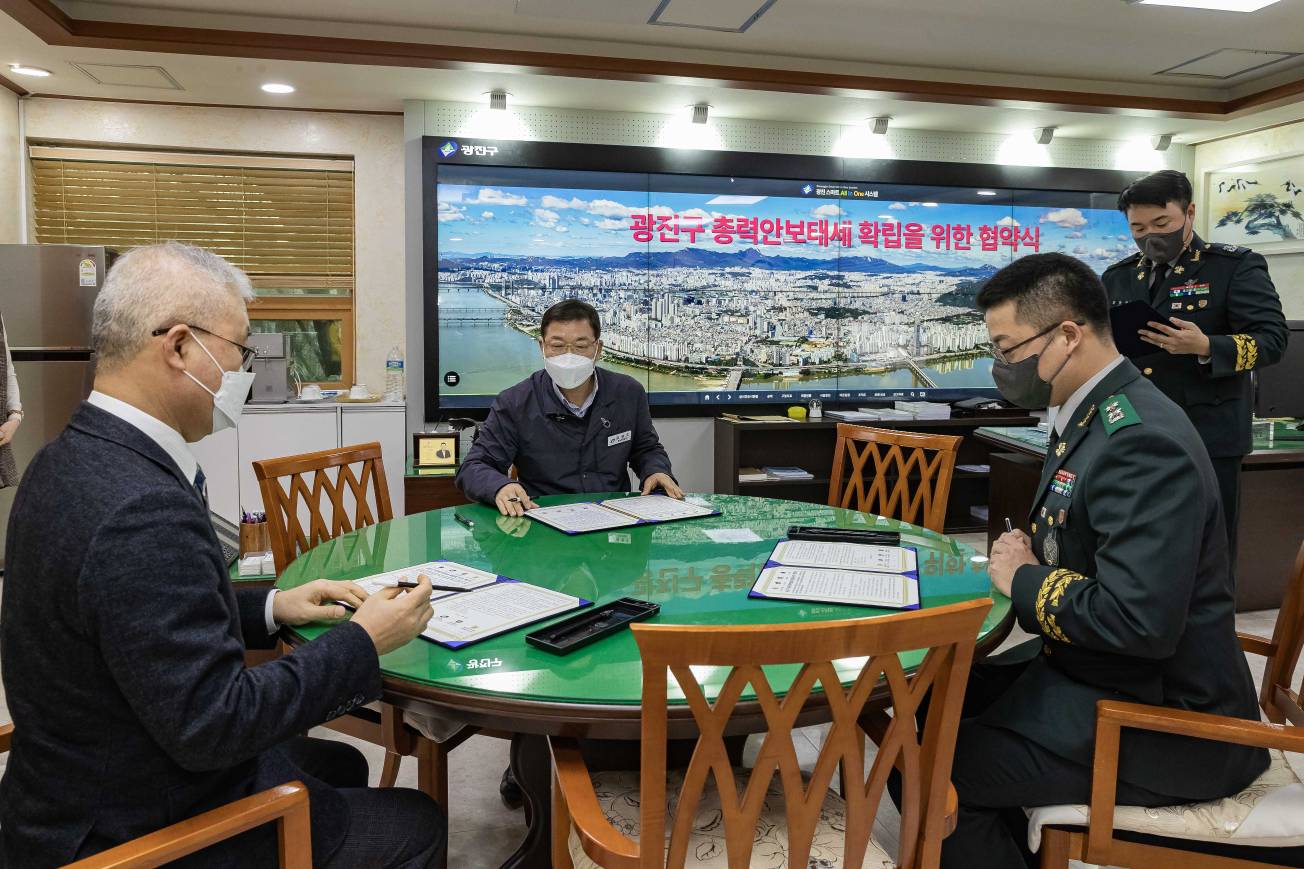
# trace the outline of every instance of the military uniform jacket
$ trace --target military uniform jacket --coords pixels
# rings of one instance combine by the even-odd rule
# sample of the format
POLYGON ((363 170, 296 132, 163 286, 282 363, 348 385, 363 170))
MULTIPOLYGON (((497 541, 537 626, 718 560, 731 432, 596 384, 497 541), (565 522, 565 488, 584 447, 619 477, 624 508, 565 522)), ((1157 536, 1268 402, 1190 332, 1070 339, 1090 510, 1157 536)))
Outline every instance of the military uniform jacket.
POLYGON ((1196 235, 1163 281, 1151 289, 1152 264, 1138 253, 1110 267, 1102 277, 1113 304, 1146 300, 1160 313, 1195 323, 1210 339, 1210 361, 1203 365, 1195 355, 1173 355, 1161 350, 1135 360, 1139 368, 1165 394, 1185 410, 1213 458, 1239 456, 1251 452, 1251 391, 1249 371, 1278 362, 1284 352, 1288 335, 1280 300, 1270 277, 1264 257, 1245 247, 1206 243, 1196 235))
MULTIPOLYGON (((1030 523, 1038 565, 1023 565, 1014 576, 1011 597, 1020 626, 1039 637, 992 660, 1029 661, 1009 691, 981 715, 986 723, 1015 731, 1058 755, 1089 767, 1092 762, 1097 700, 1115 699, 1258 720, 1259 712, 1250 673, 1235 636, 1233 586, 1216 480, 1207 453, 1186 416, 1125 360, 1088 393, 1046 459, 1030 523)), ((1220 798, 1243 789, 1268 765, 1263 750, 1135 730, 1123 731, 1120 778, 1158 793, 1193 800, 1220 798)))

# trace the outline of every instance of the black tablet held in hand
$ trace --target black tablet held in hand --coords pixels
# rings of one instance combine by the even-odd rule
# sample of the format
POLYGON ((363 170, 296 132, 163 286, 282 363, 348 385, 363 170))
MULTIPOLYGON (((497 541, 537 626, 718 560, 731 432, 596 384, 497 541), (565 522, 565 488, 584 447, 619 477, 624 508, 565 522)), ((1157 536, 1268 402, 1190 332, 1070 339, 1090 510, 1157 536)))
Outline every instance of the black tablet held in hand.
POLYGON ((1148 325, 1151 322, 1158 322, 1175 328, 1167 316, 1158 312, 1149 303, 1142 301, 1133 301, 1111 307, 1110 312, 1111 328, 1115 344, 1119 352, 1126 357, 1134 358, 1162 352, 1159 348, 1142 340, 1138 332, 1143 329, 1153 331, 1148 325))

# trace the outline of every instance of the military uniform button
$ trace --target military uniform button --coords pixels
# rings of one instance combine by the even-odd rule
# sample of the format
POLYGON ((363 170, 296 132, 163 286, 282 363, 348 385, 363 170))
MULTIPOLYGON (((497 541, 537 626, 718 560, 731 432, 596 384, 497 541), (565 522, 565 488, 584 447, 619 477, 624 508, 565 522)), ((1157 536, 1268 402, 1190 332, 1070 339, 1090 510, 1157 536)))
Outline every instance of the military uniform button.
POLYGON ((1143 371, 1144 375, 1149 376, 1153 375, 1153 369, 1147 366, 1143 371))

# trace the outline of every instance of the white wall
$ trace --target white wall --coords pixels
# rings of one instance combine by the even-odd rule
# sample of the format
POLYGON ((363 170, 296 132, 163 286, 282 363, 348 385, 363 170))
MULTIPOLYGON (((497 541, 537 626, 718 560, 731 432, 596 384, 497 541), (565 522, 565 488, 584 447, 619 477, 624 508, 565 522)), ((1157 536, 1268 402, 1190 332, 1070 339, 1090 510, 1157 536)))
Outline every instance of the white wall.
POLYGON ((16 95, 7 89, 0 89, 0 243, 18 243, 22 241, 19 184, 20 153, 19 148, 19 101, 16 95))
MULTIPOLYGON (((1197 223, 1199 232, 1207 235, 1208 217, 1199 199, 1201 192, 1198 185, 1205 171, 1286 155, 1304 155, 1304 121, 1195 146, 1193 182, 1197 184, 1197 223)), ((1304 253, 1266 255, 1271 275, 1281 298, 1286 316, 1290 319, 1304 319, 1304 253)))
MULTIPOLYGON (((104 145, 353 157, 355 165, 356 258, 356 379, 379 391, 384 387, 384 361, 393 344, 404 344, 404 284, 402 118, 396 116, 154 105, 38 98, 26 100, 26 138, 104 145)), ((10 161, 0 156, 0 197, 5 195, 4 181, 10 161)), ((13 153, 3 131, 7 129, 0 121, 0 155, 13 153)), ((12 210, 0 206, 0 239, 12 210)), ((0 104, 0 114, 7 114, 7 104, 0 104)))
MULTIPOLYGON (((1145 143, 1058 138, 1047 147, 1036 146, 1028 131, 1010 136, 893 129, 885 136, 872 136, 867 128, 718 118, 703 126, 690 124, 687 117, 641 113, 514 107, 505 112, 488 110, 485 105, 434 101, 405 102, 405 138, 410 145, 422 136, 494 138, 598 144, 680 147, 853 157, 1132 170, 1139 174, 1167 167, 1192 171, 1192 148, 1174 145, 1166 152, 1156 152, 1145 143)), ((713 491, 713 425, 709 419, 656 419, 657 430, 670 455, 678 479, 689 491, 713 491)), ((420 185, 419 160, 408 165, 408 341, 410 365, 420 364, 421 352, 420 185)), ((420 391, 409 390, 409 425, 415 430, 423 427, 420 391)))

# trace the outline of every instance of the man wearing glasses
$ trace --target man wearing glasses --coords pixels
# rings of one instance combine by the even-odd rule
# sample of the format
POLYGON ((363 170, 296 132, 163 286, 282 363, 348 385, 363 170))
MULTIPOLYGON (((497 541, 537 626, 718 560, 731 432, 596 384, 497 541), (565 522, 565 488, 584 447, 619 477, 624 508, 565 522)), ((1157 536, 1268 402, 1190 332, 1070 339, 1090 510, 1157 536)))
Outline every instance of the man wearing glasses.
POLYGON ((495 506, 504 516, 518 516, 535 507, 532 496, 568 493, 627 491, 629 467, 633 469, 644 495, 659 489, 678 499, 683 493, 671 474, 671 464, 652 423, 645 389, 633 378, 596 367, 602 348, 598 313, 590 304, 572 299, 553 304, 542 316, 540 342, 544 368, 499 395, 456 477, 456 485, 470 499, 495 506), (518 480, 512 481, 507 473, 515 465, 518 480))
MULTIPOLYGON (((1021 406, 1058 408, 1028 530, 1007 532, 993 544, 989 567, 993 587, 1010 598, 1020 626, 1035 638, 972 667, 951 772, 959 803, 957 830, 943 841, 941 866, 1000 869, 1037 865, 1027 848, 1025 807, 1087 803, 1090 794, 1097 700, 1117 699, 1258 720, 1253 684, 1235 635, 1233 590, 1216 477, 1199 436, 1184 412, 1117 352, 1111 337, 1108 300, 1102 282, 1085 263, 1055 252, 1023 257, 991 277, 978 296, 994 350, 994 379, 1005 398, 1021 406)), ((1223 798, 1248 786, 1268 765, 1264 750, 1128 729, 1123 736, 1117 796, 1120 805, 1165 806, 1223 798)))

